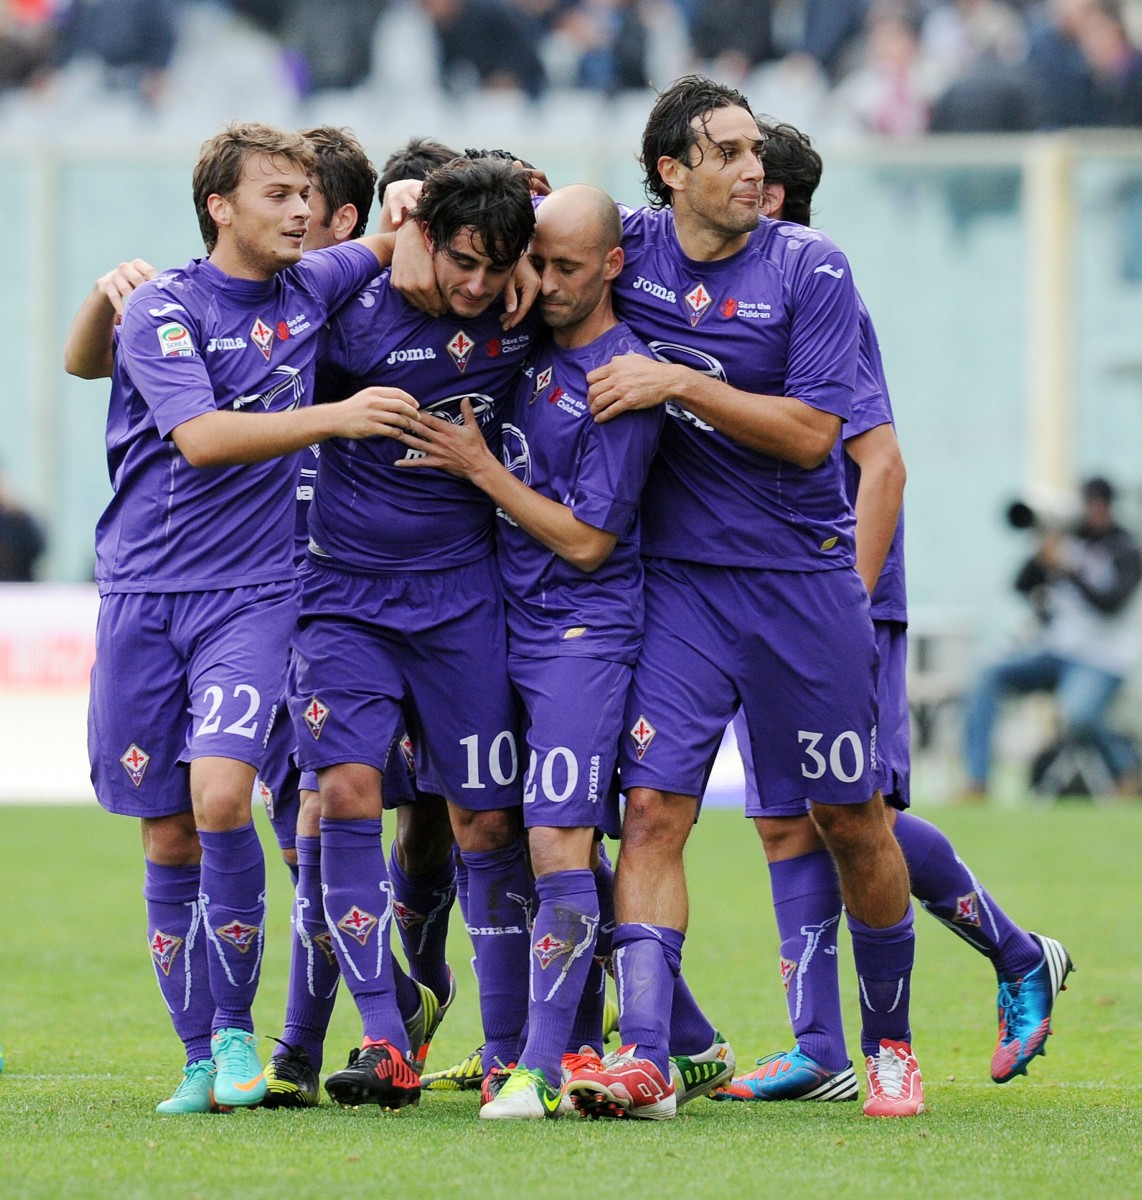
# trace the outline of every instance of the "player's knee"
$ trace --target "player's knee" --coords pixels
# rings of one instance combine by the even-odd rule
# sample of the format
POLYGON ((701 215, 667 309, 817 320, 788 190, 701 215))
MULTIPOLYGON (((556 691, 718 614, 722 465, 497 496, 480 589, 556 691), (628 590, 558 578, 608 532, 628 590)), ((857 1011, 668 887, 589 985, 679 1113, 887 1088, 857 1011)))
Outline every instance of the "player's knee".
POLYGON ((832 852, 853 853, 865 850, 889 833, 884 814, 883 802, 878 793, 874 799, 866 803, 846 805, 813 803, 811 811, 811 817, 825 844, 832 852))
POLYGON ((401 806, 396 811, 397 830, 395 840, 395 851, 398 863, 405 872, 412 875, 425 874, 446 864, 453 852, 454 836, 446 802, 441 798, 432 798, 401 806))
POLYGON ((636 855, 657 854, 680 854, 694 822, 696 811, 696 800, 638 787, 629 793, 623 820, 621 852, 628 862, 636 855))
POLYGON ((455 838, 464 852, 487 852, 507 848, 520 838, 522 831, 522 823, 519 809, 508 809, 481 811, 462 810, 454 808, 452 814, 455 838))
POLYGON ((320 789, 320 811, 323 818, 333 820, 357 820, 378 819, 381 815, 380 773, 374 769, 357 764, 347 764, 329 768, 319 773, 320 789))
POLYGON ((195 866, 201 861, 201 848, 192 812, 188 812, 157 819, 142 819, 141 828, 144 856, 149 862, 166 866, 195 866))
POLYGON ((755 825, 762 841, 765 854, 768 862, 784 861, 821 850, 823 846, 820 834, 808 814, 799 817, 755 818, 755 825))

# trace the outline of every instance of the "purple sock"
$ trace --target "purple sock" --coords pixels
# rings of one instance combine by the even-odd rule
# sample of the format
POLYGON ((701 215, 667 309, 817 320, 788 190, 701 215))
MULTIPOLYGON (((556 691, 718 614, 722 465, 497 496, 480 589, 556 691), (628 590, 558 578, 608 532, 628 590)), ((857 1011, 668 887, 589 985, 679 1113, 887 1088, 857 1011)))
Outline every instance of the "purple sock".
POLYGON ((146 902, 149 946, 160 991, 170 1013, 175 1031, 185 1046, 187 1064, 211 1057, 210 1043, 215 1005, 209 982, 206 940, 201 928, 201 910, 199 901, 200 871, 199 866, 183 867, 165 866, 146 861, 143 894, 146 902))
POLYGON ((498 1064, 518 1063, 522 1032, 527 1014, 527 989, 531 915, 534 909, 534 890, 521 839, 502 849, 483 852, 463 852, 468 871, 468 929, 475 951, 481 1014, 485 1039, 483 1068, 486 1073, 498 1064))
POLYGON ((1020 977, 1035 967, 1042 958, 1041 948, 1029 935, 1013 922, 980 885, 971 871, 958 857, 948 838, 934 825, 909 813, 899 813, 893 830, 907 862, 912 893, 926 910, 991 960, 997 972, 1020 977))
POLYGON ((620 1034, 623 1045, 637 1044, 639 1057, 650 1059, 669 1080, 669 1028, 674 988, 675 967, 680 967, 683 934, 677 930, 638 923, 621 923, 615 929, 613 958, 620 1010, 620 1034))
POLYGON ((467 914, 468 898, 468 870, 458 846, 455 846, 453 854, 453 859, 455 874, 456 897, 465 926, 469 923, 467 914))
POLYGON ((519 1060, 529 1068, 542 1071, 548 1082, 554 1085, 560 1080, 561 1061, 591 966, 599 918, 598 898, 593 871, 587 869, 556 871, 535 881, 539 905, 532 929, 527 1039, 519 1060))
POLYGON ((671 1012, 669 1038, 669 1049, 672 1054, 692 1055, 700 1053, 710 1048, 716 1036, 716 1031, 695 1000, 683 976, 680 972, 675 976, 671 1012))
POLYGON ((410 876, 398 864, 394 845, 390 852, 388 868, 393 890, 393 904, 397 927, 412 978, 431 988, 442 1002, 446 1000, 449 992, 449 972, 446 953, 449 914, 456 896, 456 873, 451 854, 444 864, 425 874, 410 876))
POLYGON ((780 969, 790 1020, 800 1050, 828 1071, 840 1071, 848 1065, 840 998, 836 940, 843 906, 833 859, 823 850, 769 864, 773 903, 781 944, 780 969))
POLYGON ((210 945, 209 964, 210 985, 215 1004, 214 1029, 235 1028, 253 1032, 251 1009, 258 983, 264 939, 265 903, 265 861, 253 822, 230 832, 198 832, 202 848, 200 891, 207 937, 210 945))
POLYGON ((397 1002, 389 929, 392 916, 392 901, 381 837, 381 820, 332 820, 321 818, 321 870, 325 915, 342 975, 353 996, 361 1016, 364 1039, 385 1039, 407 1055, 409 1044, 397 1002))
POLYGON ((599 848, 600 861, 594 872, 595 887, 599 906, 599 921, 595 948, 565 1050, 576 1054, 584 1046, 589 1046, 601 1055, 603 1048, 603 1021, 606 993, 606 979, 611 967, 612 944, 615 925, 613 892, 614 888, 613 868, 601 844, 599 848))
POLYGON ((875 1055, 883 1039, 912 1043, 909 1022, 910 978, 914 957, 913 909, 910 904, 906 915, 899 923, 882 929, 871 928, 847 915, 858 979, 860 1006, 862 1016, 861 1047, 866 1056, 875 1055))
MULTIPOLYGON (((340 980, 340 975, 323 907, 320 873, 320 837, 298 837, 296 842, 299 874, 292 917, 293 934, 287 989, 286 1019, 282 1039, 287 1045, 304 1050, 315 1068, 320 1069, 323 1059, 323 1047, 340 980)), ((285 1053, 285 1047, 279 1047, 276 1053, 285 1053)))

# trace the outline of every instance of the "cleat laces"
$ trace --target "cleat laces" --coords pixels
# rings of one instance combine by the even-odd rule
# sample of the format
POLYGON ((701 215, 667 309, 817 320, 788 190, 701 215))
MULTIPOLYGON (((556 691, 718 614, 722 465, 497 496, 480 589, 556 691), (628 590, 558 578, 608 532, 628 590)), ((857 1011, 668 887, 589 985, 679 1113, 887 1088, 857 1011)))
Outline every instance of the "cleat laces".
POLYGON ((905 1075, 905 1060, 891 1049, 882 1047, 877 1055, 876 1072, 880 1090, 892 1098, 897 1099, 903 1095, 905 1075))

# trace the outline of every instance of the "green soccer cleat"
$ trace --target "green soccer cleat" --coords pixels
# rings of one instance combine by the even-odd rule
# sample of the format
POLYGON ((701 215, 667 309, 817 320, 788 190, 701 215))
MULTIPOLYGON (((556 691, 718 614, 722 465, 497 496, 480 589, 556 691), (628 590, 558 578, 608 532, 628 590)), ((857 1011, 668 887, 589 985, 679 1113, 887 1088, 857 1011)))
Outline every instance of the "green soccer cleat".
POLYGON ((418 1008, 404 1023, 409 1042, 413 1065, 418 1076, 422 1074, 431 1041, 456 995, 455 979, 449 969, 449 990, 446 998, 442 1003, 430 987, 413 980, 420 997, 418 1008))
POLYGON ((317 1106, 319 1096, 319 1073, 313 1066, 306 1051, 282 1042, 284 1052, 274 1055, 265 1066, 264 1073, 267 1090, 261 1105, 266 1108, 303 1108, 317 1106))
POLYGON ((440 1071, 423 1075, 421 1079, 422 1090, 441 1091, 455 1091, 480 1090, 483 1078, 482 1060, 483 1044, 451 1067, 440 1071))
POLYGON ((156 1106, 156 1112, 163 1114, 182 1114, 205 1113, 217 1111, 214 1098, 213 1087, 216 1075, 216 1069, 212 1059, 202 1059, 188 1065, 183 1070, 183 1077, 172 1096, 156 1106))
POLYGON ((214 1032, 211 1041, 214 1064, 217 1070, 214 1086, 215 1103, 225 1108, 258 1106, 264 1098, 267 1088, 263 1069, 255 1049, 256 1041, 253 1033, 237 1028, 225 1028, 214 1032))
POLYGON ((604 1002, 602 1029, 602 1038, 604 1043, 610 1041, 619 1031, 619 1008, 617 1002, 607 993, 604 1002))
POLYGON ((480 1108, 480 1119, 493 1120, 537 1120, 561 1118, 572 1111, 572 1105, 562 1090, 549 1085, 543 1072, 519 1066, 510 1072, 494 1096, 480 1108))
POLYGON ((714 1040, 708 1049, 692 1056, 674 1055, 670 1057, 670 1073, 675 1086, 676 1103, 679 1108, 694 1099, 711 1093, 733 1078, 736 1061, 731 1045, 716 1030, 714 1040))

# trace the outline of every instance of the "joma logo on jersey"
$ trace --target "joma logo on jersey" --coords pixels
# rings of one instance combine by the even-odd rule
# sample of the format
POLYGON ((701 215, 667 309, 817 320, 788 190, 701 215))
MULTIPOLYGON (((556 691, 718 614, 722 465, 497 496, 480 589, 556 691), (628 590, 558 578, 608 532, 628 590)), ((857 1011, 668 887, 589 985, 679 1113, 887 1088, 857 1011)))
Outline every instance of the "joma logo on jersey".
POLYGON ((426 361, 435 360, 436 356, 433 348, 418 348, 395 350, 388 355, 386 362, 390 365, 413 361, 426 361))
POLYGON ((234 338, 211 338, 207 345, 206 351, 209 352, 241 350, 247 348, 248 343, 241 337, 234 338))
POLYGON ((695 326, 713 302, 713 298, 705 288, 703 284, 699 283, 689 292, 685 296, 685 300, 689 313, 691 324, 695 326))
POLYGON ((151 760, 149 755, 135 744, 133 742, 126 752, 121 756, 120 761, 124 767, 135 786, 140 787, 148 765, 151 760))
POLYGON ((164 357, 188 357, 194 355, 194 347, 188 329, 178 322, 168 322, 157 329, 158 340, 164 357))
POLYGON ((446 346, 448 352, 453 359, 458 369, 462 372, 466 369, 476 344, 470 336, 460 329, 448 342, 446 346))
POLYGON ((640 276, 635 279, 633 286, 634 290, 641 290, 657 298, 672 303, 677 303, 677 296, 674 291, 661 284, 640 276))
POLYGON ((259 317, 255 322, 250 331, 250 338, 262 353, 267 362, 270 360, 272 346, 275 336, 274 330, 259 317))

